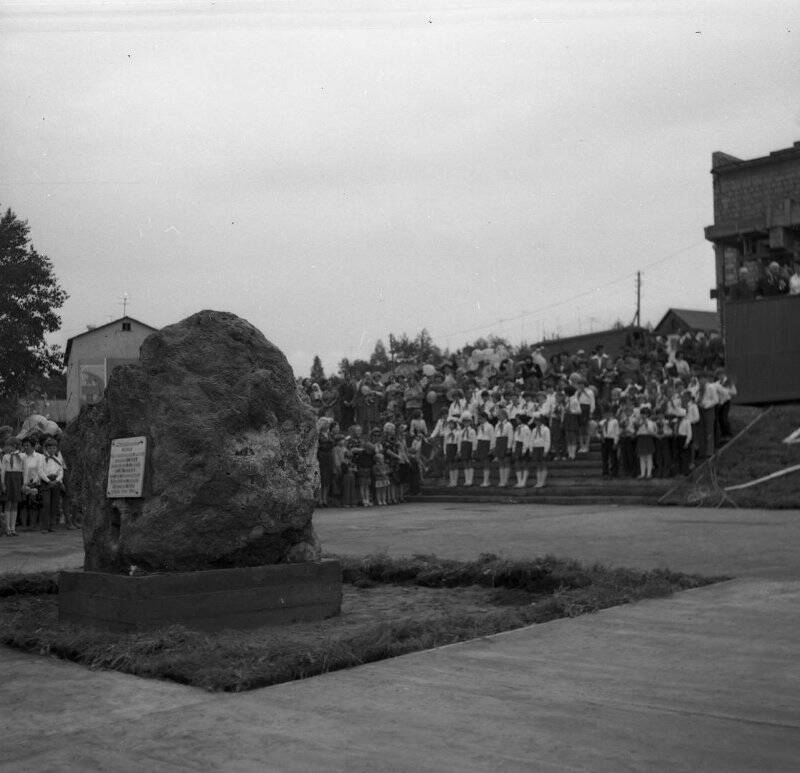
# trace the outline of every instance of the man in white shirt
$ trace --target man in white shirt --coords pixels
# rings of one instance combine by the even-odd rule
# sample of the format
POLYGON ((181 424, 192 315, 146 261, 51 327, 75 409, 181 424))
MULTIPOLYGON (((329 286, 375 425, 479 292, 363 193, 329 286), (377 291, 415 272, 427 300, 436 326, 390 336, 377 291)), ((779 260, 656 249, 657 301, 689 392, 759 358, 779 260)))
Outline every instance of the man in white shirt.
POLYGON ((732 400, 738 393, 736 386, 724 372, 720 371, 715 384, 719 399, 719 403, 717 407, 717 423, 720 437, 725 438, 730 438, 732 434, 729 419, 729 414, 732 400))
POLYGON ((698 437, 698 458, 711 457, 716 449, 715 437, 716 409, 720 401, 715 385, 705 376, 699 380, 698 405, 700 416, 700 423, 698 437))
POLYGON ((675 360, 676 376, 682 377, 689 376, 691 371, 689 364, 686 360, 682 351, 676 351, 675 360))
POLYGON ((38 492, 43 479, 43 469, 44 459, 43 455, 35 450, 35 443, 32 437, 27 437, 22 440, 23 457, 23 479, 22 492, 24 496, 23 504, 25 511, 24 525, 29 527, 35 526, 39 516, 38 497, 38 492))
POLYGON ((604 346, 600 343, 596 348, 589 360, 590 371, 596 374, 602 374, 605 370, 609 368, 610 360, 609 356, 604 352, 604 346))

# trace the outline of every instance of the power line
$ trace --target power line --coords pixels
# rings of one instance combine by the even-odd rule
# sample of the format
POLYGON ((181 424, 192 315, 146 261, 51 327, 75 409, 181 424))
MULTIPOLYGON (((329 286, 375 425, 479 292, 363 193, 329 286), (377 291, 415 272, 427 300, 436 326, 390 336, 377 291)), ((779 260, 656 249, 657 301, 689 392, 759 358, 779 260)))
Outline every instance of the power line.
MULTIPOLYGON (((630 272, 625 275, 584 292, 539 308, 533 311, 527 311, 515 316, 499 319, 493 322, 474 326, 458 331, 452 332, 444 336, 445 339, 477 331, 485 331, 501 324, 517 321, 526 317, 540 314, 545 311, 558 307, 595 293, 601 290, 627 280, 640 272, 630 272)), ((644 265, 643 268, 650 268, 665 262, 704 243, 705 239, 661 257, 644 265)))

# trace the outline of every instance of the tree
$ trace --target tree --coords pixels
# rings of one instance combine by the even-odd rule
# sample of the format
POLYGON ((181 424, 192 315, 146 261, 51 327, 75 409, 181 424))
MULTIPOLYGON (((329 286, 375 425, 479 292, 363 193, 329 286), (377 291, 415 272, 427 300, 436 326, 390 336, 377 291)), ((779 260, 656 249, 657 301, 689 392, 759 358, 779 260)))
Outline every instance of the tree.
POLYGON ((384 371, 389 369, 389 358, 384 344, 380 338, 375 345, 375 349, 370 357, 369 362, 371 368, 377 370, 384 371))
POLYGON ((503 337, 495 335, 490 335, 487 342, 489 346, 493 348, 497 348, 501 346, 505 348, 510 351, 512 349, 512 345, 509 340, 503 337))
POLYGON ((343 378, 357 380, 362 378, 364 374, 370 370, 370 364, 366 361, 361 359, 357 359, 351 362, 348 358, 343 358, 339 364, 339 372, 343 378))
POLYGON ((319 384, 325 379, 325 373, 319 356, 315 354, 310 373, 310 377, 312 382, 319 384))
POLYGON ((411 341, 404 332, 399 338, 390 333, 389 337, 390 345, 390 350, 393 360, 398 360, 402 362, 410 361, 416 359, 417 350, 415 341, 411 341))
POLYGON ((441 358, 441 352, 438 346, 435 345, 432 338, 427 329, 423 328, 418 334, 415 340, 417 346, 419 362, 424 363, 437 363, 441 358))
POLYGON ((46 345, 45 336, 60 329, 61 320, 58 311, 69 297, 57 282, 52 264, 48 257, 37 252, 30 241, 28 223, 19 219, 9 207, 0 220, 0 319, 0 396, 9 396, 25 392, 29 381, 55 376, 61 369, 63 360, 60 348, 46 345))

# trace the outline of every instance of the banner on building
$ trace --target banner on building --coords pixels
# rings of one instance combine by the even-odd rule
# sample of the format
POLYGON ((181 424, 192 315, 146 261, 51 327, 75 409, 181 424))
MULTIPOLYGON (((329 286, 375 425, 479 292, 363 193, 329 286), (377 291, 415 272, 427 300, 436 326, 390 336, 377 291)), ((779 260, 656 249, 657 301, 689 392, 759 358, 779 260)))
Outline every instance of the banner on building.
POLYGON ((80 401, 81 405, 87 404, 91 405, 96 403, 102 398, 106 384, 106 366, 105 361, 98 363, 81 363, 79 368, 80 378, 80 401))

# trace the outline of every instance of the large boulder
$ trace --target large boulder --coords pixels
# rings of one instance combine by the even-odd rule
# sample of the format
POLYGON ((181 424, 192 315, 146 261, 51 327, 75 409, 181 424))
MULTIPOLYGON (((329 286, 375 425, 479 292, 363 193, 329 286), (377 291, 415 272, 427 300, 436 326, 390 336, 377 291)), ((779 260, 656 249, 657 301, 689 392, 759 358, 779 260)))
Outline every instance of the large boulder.
POLYGON ((103 400, 84 410, 68 429, 64 455, 71 470, 72 494, 82 509, 86 571, 127 571, 132 564, 145 571, 180 571, 318 560, 319 548, 312 526, 316 456, 316 428, 314 412, 298 393, 293 373, 284 355, 253 326, 229 312, 203 311, 150 335, 141 346, 140 363, 117 367, 111 374, 103 400), (142 499, 107 499, 106 492, 110 445, 113 438, 146 436, 148 451, 142 499))

